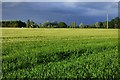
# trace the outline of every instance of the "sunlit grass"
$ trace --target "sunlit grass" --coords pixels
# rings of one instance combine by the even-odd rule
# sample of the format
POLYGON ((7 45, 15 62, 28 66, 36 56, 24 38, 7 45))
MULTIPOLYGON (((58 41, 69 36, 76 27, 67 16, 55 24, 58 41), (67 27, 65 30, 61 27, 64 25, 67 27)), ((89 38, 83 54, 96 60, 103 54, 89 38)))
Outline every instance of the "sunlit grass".
POLYGON ((17 78, 46 78, 51 77, 51 78, 55 77, 60 78, 66 78, 64 77, 71 78, 117 78, 118 76, 118 72, 119 68, 118 63, 118 30, 116 29, 48 29, 43 28, 41 29, 16 29, 12 28, 14 29, 2 29, 3 45, 2 43, 3 59, 3 77, 12 78, 10 77, 17 78))

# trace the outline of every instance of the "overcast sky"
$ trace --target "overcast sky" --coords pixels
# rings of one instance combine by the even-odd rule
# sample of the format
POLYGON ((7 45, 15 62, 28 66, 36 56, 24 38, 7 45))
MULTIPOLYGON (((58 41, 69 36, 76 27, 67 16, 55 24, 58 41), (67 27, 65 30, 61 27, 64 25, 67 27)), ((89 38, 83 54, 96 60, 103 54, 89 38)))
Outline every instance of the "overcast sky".
POLYGON ((70 22, 75 21, 79 24, 82 22, 84 24, 90 24, 94 23, 98 21, 105 21, 106 19, 106 15, 108 10, 109 18, 110 21, 113 18, 118 16, 118 12, 117 3, 113 2, 3 2, 2 7, 2 19, 5 20, 17 20, 28 21, 26 20, 30 19, 38 23, 41 23, 47 21, 59 21, 57 22, 63 21, 67 23, 69 26, 70 22))

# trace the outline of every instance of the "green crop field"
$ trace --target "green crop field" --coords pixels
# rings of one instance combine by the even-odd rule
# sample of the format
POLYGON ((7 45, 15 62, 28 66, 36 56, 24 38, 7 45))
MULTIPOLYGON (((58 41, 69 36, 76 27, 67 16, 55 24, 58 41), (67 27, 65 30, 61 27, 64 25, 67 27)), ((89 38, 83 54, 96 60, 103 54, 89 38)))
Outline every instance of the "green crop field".
POLYGON ((13 28, 3 28, 2 31, 2 73, 3 78, 55 78, 98 78, 102 79, 103 78, 108 79, 113 78, 117 78, 119 77, 118 70, 119 72, 118 59, 118 29, 70 29, 72 28, 64 29, 60 29, 62 28, 56 29, 49 28, 47 29, 43 28, 39 29, 26 29, 22 28, 17 29, 13 28))

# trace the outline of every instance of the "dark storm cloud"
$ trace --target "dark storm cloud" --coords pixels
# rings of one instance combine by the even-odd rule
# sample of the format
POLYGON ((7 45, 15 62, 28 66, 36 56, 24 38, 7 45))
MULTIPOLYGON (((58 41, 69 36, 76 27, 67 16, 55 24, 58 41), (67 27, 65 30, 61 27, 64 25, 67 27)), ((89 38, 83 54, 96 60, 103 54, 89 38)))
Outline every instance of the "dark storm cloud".
POLYGON ((106 19, 106 14, 108 10, 109 15, 109 19, 113 19, 112 18, 117 16, 117 8, 112 8, 112 5, 114 5, 114 3, 100 2, 69 2, 37 2, 39 3, 35 2, 4 2, 2 6, 3 20, 21 20, 26 21, 27 19, 31 19, 37 22, 38 23, 44 22, 49 20, 52 21, 54 20, 59 21, 64 21, 69 24, 71 21, 75 21, 79 24, 81 22, 86 23, 84 24, 89 24, 93 23, 97 21, 105 21, 106 19))

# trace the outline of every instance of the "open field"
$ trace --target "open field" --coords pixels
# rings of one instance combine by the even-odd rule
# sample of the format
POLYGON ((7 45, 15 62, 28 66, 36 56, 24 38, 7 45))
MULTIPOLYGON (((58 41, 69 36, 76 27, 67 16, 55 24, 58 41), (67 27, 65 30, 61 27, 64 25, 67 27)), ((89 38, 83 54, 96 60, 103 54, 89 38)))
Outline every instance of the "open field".
POLYGON ((13 29, 4 28, 6 29, 2 29, 2 39, 3 37, 2 44, 2 56, 3 62, 2 66, 3 74, 3 78, 91 78, 118 78, 118 72, 119 68, 118 63, 118 30, 116 29, 43 29, 17 29, 11 28, 13 29))

